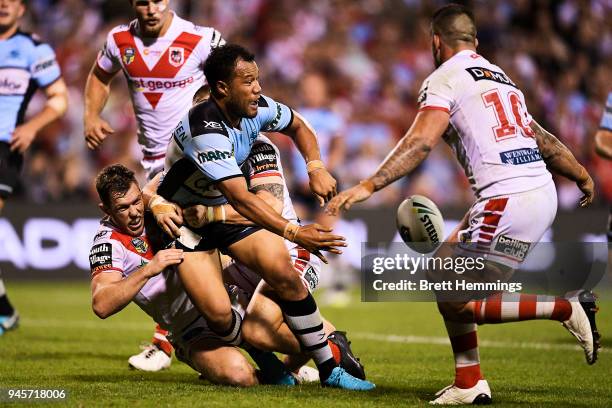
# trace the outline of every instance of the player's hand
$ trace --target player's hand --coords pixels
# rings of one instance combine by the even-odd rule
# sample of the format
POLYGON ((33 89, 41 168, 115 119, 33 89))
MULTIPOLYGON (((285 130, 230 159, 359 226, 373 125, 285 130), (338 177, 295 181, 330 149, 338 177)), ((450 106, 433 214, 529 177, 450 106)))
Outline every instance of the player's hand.
POLYGON ((359 202, 367 200, 373 193, 372 188, 362 182, 362 183, 340 193, 330 201, 325 211, 328 215, 337 216, 340 210, 349 210, 353 204, 359 202))
POLYGON ((162 196, 156 195, 149 201, 149 208, 157 223, 164 232, 174 239, 178 238, 181 234, 179 227, 183 224, 183 217, 181 208, 177 205, 166 200, 162 196))
POLYGON ((147 265, 147 276, 150 277, 156 276, 169 266, 178 264, 182 262, 184 256, 182 249, 171 248, 169 249, 160 250, 152 259, 147 265))
POLYGON ((587 178, 582 181, 577 183, 578 188, 582 191, 584 195, 580 200, 580 206, 585 207, 589 206, 593 201, 594 197, 594 181, 587 172, 587 178))
POLYGON ((194 205, 183 210, 183 217, 186 222, 190 226, 194 228, 201 228, 209 223, 207 216, 208 207, 203 205, 194 205))
POLYGON ((104 120, 100 116, 90 119, 86 119, 84 125, 84 129, 85 138, 88 148, 94 150, 98 148, 106 138, 109 134, 110 135, 114 133, 114 131, 110 125, 104 120))
POLYGON ((337 182, 325 168, 319 168, 309 173, 309 182, 310 188, 317 198, 321 207, 330 200, 337 194, 336 185, 337 187, 337 182))
POLYGON ((24 154, 31 144, 36 136, 38 129, 35 127, 26 123, 20 126, 17 126, 13 132, 10 142, 10 150, 20 152, 18 153, 24 154))
POLYGON ((327 259, 320 251, 325 251, 337 254, 341 254, 343 252, 337 247, 346 247, 345 239, 343 236, 332 234, 332 228, 320 225, 321 224, 312 224, 300 227, 293 241, 294 242, 321 259, 324 263, 328 263, 327 259))

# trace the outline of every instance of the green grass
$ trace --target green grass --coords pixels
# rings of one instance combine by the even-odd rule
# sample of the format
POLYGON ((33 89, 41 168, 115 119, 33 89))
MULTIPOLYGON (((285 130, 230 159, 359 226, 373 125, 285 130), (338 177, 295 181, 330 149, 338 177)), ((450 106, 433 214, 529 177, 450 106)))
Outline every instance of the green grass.
MULTIPOLYGON (((453 377, 452 357, 449 345, 439 344, 445 333, 442 322, 433 303, 355 303, 343 309, 323 308, 324 314, 338 327, 349 331, 355 351, 365 364, 368 377, 378 385, 372 393, 353 393, 307 385, 293 388, 266 386, 244 389, 213 386, 203 381, 187 366, 175 361, 170 369, 161 373, 145 373, 127 370, 127 357, 139 351, 137 345, 151 336, 153 324, 136 306, 130 306, 119 314, 104 321, 94 317, 89 304, 89 286, 85 283, 8 283, 6 289, 23 317, 21 327, 0 337, 0 388, 57 388, 69 390, 69 398, 64 402, 50 405, 80 406, 155 407, 237 406, 342 407, 424 406, 437 390, 449 383, 453 377)), ((480 327, 482 369, 493 390, 494 403, 499 406, 609 406, 612 392, 610 352, 604 349, 596 366, 587 366, 581 351, 571 349, 576 342, 557 322, 540 321, 480 327)), ((601 333, 612 333, 612 302, 605 302, 598 316, 601 333)), ((604 345, 612 345, 604 339, 604 345)))

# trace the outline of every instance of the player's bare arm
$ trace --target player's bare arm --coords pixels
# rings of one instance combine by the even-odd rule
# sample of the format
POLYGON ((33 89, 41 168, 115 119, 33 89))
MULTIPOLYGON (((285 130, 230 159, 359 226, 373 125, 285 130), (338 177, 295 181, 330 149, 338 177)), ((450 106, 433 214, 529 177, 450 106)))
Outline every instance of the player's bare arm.
POLYGON ((122 310, 136 295, 142 288, 150 278, 159 274, 167 267, 178 264, 183 260, 183 250, 171 248, 159 251, 148 264, 144 265, 126 278, 123 277, 121 272, 102 272, 93 277, 91 286, 92 292, 92 308, 97 316, 104 319, 122 310))
POLYGON ((605 129, 599 129, 595 136, 595 147, 596 153, 602 157, 612 161, 612 131, 605 129))
POLYGON ((425 159, 441 138, 449 124, 449 113, 438 110, 425 110, 418 113, 412 126, 385 159, 374 175, 355 186, 337 195, 329 204, 326 211, 332 215, 336 215, 340 209, 348 210, 354 203, 363 201, 369 198, 372 194, 411 172, 425 159))
POLYGON ((25 123, 15 128, 11 138, 11 150, 23 154, 31 144, 39 131, 46 126, 63 116, 66 111, 68 103, 67 88, 63 79, 59 78, 51 84, 43 89, 46 99, 46 104, 42 110, 25 123))
POLYGON ((108 99, 110 92, 110 84, 116 73, 109 73, 100 68, 95 61, 86 81, 85 92, 84 130, 87 146, 91 149, 97 149, 102 143, 106 137, 115 132, 112 128, 100 115, 108 99))
POLYGON ((592 203, 594 195, 594 183, 587 171, 576 159, 569 149, 553 135, 547 131, 534 120, 529 127, 534 131, 538 147, 547 166, 550 170, 575 182, 584 195, 579 202, 582 207, 588 206, 592 203))
POLYGON ((314 130, 302 116, 293 110, 293 119, 289 127, 282 132, 292 138, 297 147, 307 164, 307 168, 309 176, 309 182, 311 190, 317 197, 321 205, 328 201, 337 194, 336 187, 336 181, 327 170, 320 157, 320 153, 318 144, 314 130))
POLYGON ((323 250, 338 254, 343 253, 338 247, 346 246, 344 237, 330 233, 332 229, 318 224, 312 224, 305 226, 298 226, 289 222, 278 214, 263 200, 248 190, 245 179, 241 177, 235 177, 223 181, 217 184, 218 189, 222 192, 234 209, 246 218, 279 235, 290 241, 294 242, 321 258, 326 263, 326 259, 318 251, 323 250))

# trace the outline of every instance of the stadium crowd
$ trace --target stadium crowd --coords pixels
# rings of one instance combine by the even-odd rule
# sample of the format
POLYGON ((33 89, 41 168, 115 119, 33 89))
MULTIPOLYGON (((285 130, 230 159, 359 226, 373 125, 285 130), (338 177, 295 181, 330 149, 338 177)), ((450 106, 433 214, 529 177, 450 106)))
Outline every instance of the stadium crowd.
MULTIPOLYGON (((432 12, 443 1, 393 0, 173 0, 171 4, 178 14, 199 24, 217 28, 227 40, 240 43, 255 51, 261 70, 264 93, 299 109, 305 106, 324 112, 334 121, 333 134, 338 139, 329 145, 334 151, 334 164, 330 167, 343 186, 353 185, 372 172, 411 123, 416 113, 416 99, 422 80, 434 69, 431 55, 428 22, 432 12)), ((607 0, 497 0, 473 3, 479 30, 479 52, 502 67, 525 93, 530 113, 562 140, 587 167, 596 180, 600 203, 612 201, 612 164, 597 158, 593 148, 593 139, 612 80, 612 9, 607 0)), ((69 108, 65 117, 39 134, 26 159, 20 195, 36 202, 94 198, 93 177, 106 164, 118 162, 139 171, 140 152, 135 137, 135 122, 127 88, 117 79, 104 115, 116 131, 97 152, 88 151, 83 138, 83 91, 88 71, 110 28, 131 18, 127 0, 30 0, 28 22, 23 29, 35 31, 55 48, 69 91, 69 108)), ((413 176, 384 190, 366 205, 396 204, 404 196, 414 193, 426 194, 441 206, 455 205, 464 207, 472 201, 465 177, 447 148, 438 148, 413 176)), ((286 171, 292 174, 296 192, 302 188, 291 143, 282 136, 273 136, 282 151, 286 171)), ((560 180, 559 199, 561 207, 574 208, 581 195, 573 184, 560 180)), ((35 99, 29 109, 35 112, 43 101, 35 99)))

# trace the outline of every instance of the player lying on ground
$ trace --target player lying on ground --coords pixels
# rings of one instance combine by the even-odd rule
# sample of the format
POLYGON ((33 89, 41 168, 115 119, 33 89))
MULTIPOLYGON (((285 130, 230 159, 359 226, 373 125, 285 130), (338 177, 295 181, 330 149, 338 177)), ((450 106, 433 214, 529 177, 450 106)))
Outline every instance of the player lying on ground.
POLYGON ((205 64, 204 71, 211 87, 211 99, 194 107, 176 127, 168 150, 166 170, 151 207, 161 204, 173 208, 167 200, 177 203, 182 208, 196 204, 215 205, 228 202, 244 216, 262 227, 213 223, 198 229, 183 227, 174 232, 176 246, 188 252, 178 269, 182 282, 198 310, 205 316, 211 329, 229 342, 240 341, 241 319, 231 308, 229 299, 224 290, 217 248, 221 249, 260 275, 276 292, 288 326, 317 364, 322 385, 355 390, 374 389, 374 384, 355 378, 339 367, 326 340, 321 317, 314 299, 295 272, 282 236, 322 258, 321 250, 340 253, 339 247, 345 246, 343 237, 331 234, 331 229, 318 225, 298 226, 283 218, 261 199, 249 191, 239 166, 247 159, 252 143, 260 131, 277 131, 290 135, 308 163, 312 190, 324 202, 335 195, 335 182, 321 163, 315 135, 299 115, 284 105, 262 95, 258 80, 258 68, 251 53, 239 45, 226 45, 213 50, 205 64))
MULTIPOLYGON (((155 254, 144 227, 144 205, 141 192, 131 171, 119 164, 104 168, 96 179, 96 185, 101 201, 100 208, 106 214, 95 237, 90 254, 90 262, 92 278, 92 304, 94 312, 103 319, 120 311, 132 300, 164 328, 170 331, 170 338, 177 350, 177 357, 201 373, 203 377, 215 383, 245 386, 256 385, 260 380, 255 376, 255 371, 236 347, 227 344, 208 328, 207 322, 190 301, 173 266, 181 263, 185 257, 182 250, 173 248, 161 250, 155 254)), ((242 347, 246 349, 263 371, 260 377, 267 383, 294 384, 293 377, 289 375, 284 366, 272 353, 260 351, 243 342, 242 347)), ((273 349, 285 351, 298 342, 290 332, 285 331, 270 339, 273 349)), ((249 296, 249 287, 241 290, 249 296)), ((234 273, 244 273, 236 269, 234 273)))
MULTIPOLYGON (((277 299, 273 289, 262 281, 261 277, 239 262, 230 261, 224 269, 224 280, 238 286, 244 294, 243 298, 250 299, 255 294, 249 305, 247 314, 243 322, 243 339, 261 350, 280 351, 288 355, 286 363, 291 370, 295 372, 309 360, 308 356, 301 355, 300 346, 283 319, 282 311, 273 299, 277 299), (280 345, 274 339, 279 336, 294 340, 290 348, 280 350, 280 345)), ((260 135, 255 141, 248 158, 243 165, 242 169, 248 181, 250 190, 260 197, 285 218, 293 222, 298 222, 284 178, 279 152, 275 145, 264 136, 260 135)), ((171 211, 164 210, 159 214, 156 208, 151 209, 157 221, 169 235, 177 228, 175 222, 179 225, 185 221, 194 228, 200 228, 212 222, 221 222, 237 225, 254 225, 250 221, 242 216, 228 204, 209 207, 200 205, 189 207, 183 211, 177 206, 171 211)), ((336 361, 354 376, 364 379, 365 375, 362 366, 352 353, 344 333, 336 331, 329 321, 324 320, 325 330, 336 361)), ((320 260, 294 243, 285 241, 295 269, 301 275, 304 285, 311 291, 315 289, 319 281, 320 260)), ((147 187, 153 188, 158 178, 147 187)))
MULTIPOLYGON (((37 36, 20 30, 19 25, 26 11, 25 0, 0 1, 0 81, 1 85, 0 104, 0 215, 5 204, 5 200, 12 194, 19 181, 19 177, 25 154, 41 129, 64 115, 67 107, 67 89, 63 79, 53 49, 47 44, 41 42, 37 36), (44 93, 46 101, 42 109, 25 121, 25 112, 35 92, 39 87, 44 93)), ((19 315, 8 299, 0 270, 0 336, 7 331, 18 327, 19 315)))
MULTIPOLYGON (((586 206, 592 202, 594 185, 591 177, 563 144, 534 121, 528 113, 522 92, 501 69, 476 53, 476 30, 472 14, 460 5, 449 5, 439 9, 433 16, 431 37, 433 54, 437 69, 425 80, 419 96, 419 111, 410 129, 371 177, 334 198, 328 205, 328 211, 333 214, 367 198, 394 181, 408 174, 420 164, 443 136, 455 151, 477 196, 477 200, 470 210, 461 231, 456 230, 447 241, 474 242, 490 251, 500 237, 526 243, 538 242, 554 220, 557 206, 556 190, 549 169, 574 181, 584 194, 579 205, 586 206)), ((497 293, 485 298, 463 302, 439 302, 439 308, 445 322, 455 358, 456 375, 454 383, 436 394, 435 404, 460 404, 491 401, 491 391, 480 370, 476 330, 477 324, 543 319, 558 320, 577 338, 584 350, 587 362, 591 364, 596 361, 599 339, 594 318, 595 306, 592 294, 584 292, 578 300, 522 294, 497 293)), ((488 254, 486 274, 492 275, 500 271, 508 275, 523 259, 509 260, 493 252, 488 254)))

